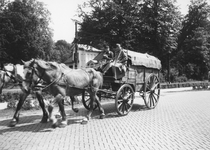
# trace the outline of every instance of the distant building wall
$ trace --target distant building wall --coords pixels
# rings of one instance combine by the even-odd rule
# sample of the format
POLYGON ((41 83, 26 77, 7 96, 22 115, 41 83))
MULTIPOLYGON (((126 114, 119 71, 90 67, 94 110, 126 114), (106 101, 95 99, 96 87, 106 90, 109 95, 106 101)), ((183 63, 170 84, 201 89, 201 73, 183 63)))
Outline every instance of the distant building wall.
POLYGON ((78 50, 79 55, 79 59, 78 68, 85 68, 88 61, 93 59, 97 56, 99 52, 97 51, 90 51, 82 50, 78 50))
MULTIPOLYGON (((94 59, 98 54, 101 50, 99 50, 89 46, 79 45, 78 48, 79 46, 78 51, 78 57, 79 61, 77 65, 78 68, 85 68, 88 61, 94 59)), ((75 70, 75 64, 73 60, 72 59, 71 57, 70 59, 69 59, 64 63, 67 65, 71 68, 74 68, 75 70)))

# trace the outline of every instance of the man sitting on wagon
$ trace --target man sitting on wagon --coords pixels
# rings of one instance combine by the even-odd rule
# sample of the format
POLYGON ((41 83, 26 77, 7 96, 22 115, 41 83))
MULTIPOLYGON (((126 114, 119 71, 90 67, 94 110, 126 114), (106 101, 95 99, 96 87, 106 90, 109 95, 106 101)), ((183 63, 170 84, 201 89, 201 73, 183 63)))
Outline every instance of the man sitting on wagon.
POLYGON ((116 48, 114 50, 115 57, 114 57, 113 61, 111 61, 105 65, 105 66, 102 70, 102 71, 105 75, 107 71, 111 68, 112 68, 112 70, 114 73, 115 79, 119 79, 123 77, 124 76, 126 71, 126 68, 127 58, 128 60, 127 56, 123 50, 120 44, 116 44, 116 48))
POLYGON ((105 47, 104 45, 104 50, 99 53, 94 59, 89 61, 87 64, 88 67, 95 68, 97 70, 101 68, 97 68, 102 66, 103 66, 103 65, 108 63, 113 60, 114 55, 112 51, 110 51, 110 49, 108 45, 106 45, 105 47))
POLYGON ((105 46, 105 48, 103 52, 103 59, 109 62, 109 61, 113 59, 114 55, 112 51, 111 52, 109 46, 105 46))

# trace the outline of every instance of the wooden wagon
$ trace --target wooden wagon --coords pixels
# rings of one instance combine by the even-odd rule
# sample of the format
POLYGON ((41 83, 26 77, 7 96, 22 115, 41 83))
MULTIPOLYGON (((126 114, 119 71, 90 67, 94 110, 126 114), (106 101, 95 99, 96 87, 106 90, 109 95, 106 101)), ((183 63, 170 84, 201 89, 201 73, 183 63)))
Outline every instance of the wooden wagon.
MULTIPOLYGON (((127 69, 127 71, 123 74, 120 73, 119 69, 114 67, 110 68, 111 74, 104 74, 104 81, 103 88, 99 90, 98 94, 99 98, 106 97, 115 99, 115 107, 118 114, 122 116, 128 114, 132 108, 134 99, 135 97, 135 93, 138 92, 143 99, 147 108, 152 109, 156 107, 158 103, 160 94, 160 82, 159 75, 161 67, 161 63, 160 60, 153 56, 146 54, 139 53, 127 50, 126 51, 131 61, 131 65, 127 69)), ((82 101, 86 109, 89 109, 89 97, 87 94, 83 94, 82 101)), ((95 109, 97 106, 95 103, 95 109)))

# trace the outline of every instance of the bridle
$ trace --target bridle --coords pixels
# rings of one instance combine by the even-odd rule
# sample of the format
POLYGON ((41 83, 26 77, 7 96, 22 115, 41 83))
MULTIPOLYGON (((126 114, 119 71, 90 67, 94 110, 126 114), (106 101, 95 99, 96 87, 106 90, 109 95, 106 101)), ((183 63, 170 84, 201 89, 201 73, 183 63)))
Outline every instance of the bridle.
POLYGON ((3 69, 2 71, 4 72, 3 79, 3 84, 5 84, 5 78, 6 76, 10 78, 13 83, 18 83, 16 84, 21 85, 20 81, 21 82, 18 78, 17 75, 17 69, 15 65, 13 65, 13 71, 9 71, 4 68, 3 69))
POLYGON ((34 66, 32 67, 25 67, 23 68, 28 68, 32 70, 32 71, 29 77, 27 78, 31 78, 29 80, 25 79, 24 81, 29 82, 29 85, 30 89, 33 89, 37 87, 42 87, 41 91, 42 89, 42 91, 46 89, 52 85, 53 84, 57 82, 62 78, 64 74, 62 73, 60 77, 47 85, 43 87, 44 86, 38 86, 39 82, 40 84, 42 79, 43 80, 44 75, 45 71, 42 71, 41 75, 37 73, 35 68, 34 66), (39 79, 38 80, 34 82, 34 86, 32 86, 34 73, 39 79))
POLYGON ((42 72, 41 77, 38 76, 40 76, 36 71, 35 67, 33 66, 34 62, 33 62, 32 66, 24 66, 24 69, 27 68, 30 70, 31 70, 30 76, 23 80, 24 82, 28 82, 29 84, 29 89, 33 89, 34 91, 34 88, 39 87, 41 87, 37 85, 40 83, 41 83, 41 81, 44 75, 44 71, 42 72), (38 80, 34 81, 33 77, 35 74, 38 78, 38 80))

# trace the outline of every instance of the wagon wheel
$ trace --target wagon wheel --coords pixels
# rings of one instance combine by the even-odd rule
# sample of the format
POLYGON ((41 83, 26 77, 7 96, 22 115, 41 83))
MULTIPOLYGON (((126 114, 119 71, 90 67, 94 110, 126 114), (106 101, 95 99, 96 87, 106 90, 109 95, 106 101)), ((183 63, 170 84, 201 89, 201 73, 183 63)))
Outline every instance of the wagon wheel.
MULTIPOLYGON (((84 106, 87 110, 90 110, 90 97, 89 93, 85 91, 82 95, 82 102, 84 106)), ((93 102, 93 110, 95 110, 98 106, 96 102, 93 102)), ((100 97, 99 98, 100 100, 100 97)))
POLYGON ((144 87, 144 94, 143 96, 145 104, 147 107, 147 108, 151 109, 155 108, 159 100, 160 90, 160 83, 159 79, 157 75, 151 74, 146 81, 144 87))
POLYGON ((120 116, 124 116, 128 114, 130 111, 133 105, 134 96, 134 92, 133 88, 129 85, 127 84, 125 84, 121 86, 117 92, 115 101, 115 105, 117 112, 120 116))

